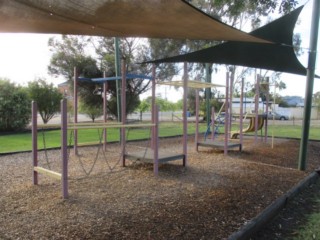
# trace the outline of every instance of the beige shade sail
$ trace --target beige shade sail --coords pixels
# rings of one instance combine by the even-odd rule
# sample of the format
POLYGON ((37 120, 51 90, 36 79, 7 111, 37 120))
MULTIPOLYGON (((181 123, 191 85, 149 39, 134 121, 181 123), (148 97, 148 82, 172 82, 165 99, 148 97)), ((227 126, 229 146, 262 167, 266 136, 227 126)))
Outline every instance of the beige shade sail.
MULTIPOLYGON (((216 84, 212 83, 203 82, 192 80, 188 80, 187 83, 188 88, 201 89, 205 88, 220 87, 225 87, 225 85, 216 84)), ((179 87, 183 87, 184 82, 181 80, 177 81, 163 82, 157 82, 157 84, 162 85, 172 86, 179 87)))
POLYGON ((137 37, 160 38, 185 39, 220 40, 254 42, 268 42, 231 27, 208 15, 182 0, 75 0, 77 1, 65 0, 0 0, 0 32, 5 33, 42 33, 61 34, 84 35, 112 37, 137 37))

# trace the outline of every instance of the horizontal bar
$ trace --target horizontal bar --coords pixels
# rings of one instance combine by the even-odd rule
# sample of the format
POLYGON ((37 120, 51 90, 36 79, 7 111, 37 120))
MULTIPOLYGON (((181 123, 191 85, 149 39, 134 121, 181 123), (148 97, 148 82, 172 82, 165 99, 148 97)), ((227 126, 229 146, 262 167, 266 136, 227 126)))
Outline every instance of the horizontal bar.
POLYGON ((111 128, 131 128, 148 127, 152 127, 156 125, 154 124, 116 124, 112 125, 100 125, 82 126, 78 126, 68 127, 68 130, 84 129, 88 129, 111 128))
POLYGON ((60 128, 61 126, 61 124, 41 124, 40 126, 39 124, 37 128, 39 129, 54 128, 60 128))
POLYGON ((90 122, 92 123, 85 122, 87 123, 81 122, 77 122, 79 123, 69 123, 68 126, 93 126, 97 125, 100 126, 104 125, 102 126, 109 125, 119 125, 118 121, 117 123, 103 122, 96 122, 94 123, 90 122))
POLYGON ((61 180, 61 176, 62 176, 61 174, 47 169, 40 167, 34 167, 34 171, 36 171, 36 172, 44 174, 56 179, 61 180))

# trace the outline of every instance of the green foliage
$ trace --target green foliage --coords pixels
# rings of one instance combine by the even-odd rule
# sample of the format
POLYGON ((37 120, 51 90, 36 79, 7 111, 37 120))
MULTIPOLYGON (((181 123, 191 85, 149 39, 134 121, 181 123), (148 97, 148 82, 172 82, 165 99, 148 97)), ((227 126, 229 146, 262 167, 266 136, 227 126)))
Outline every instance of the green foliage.
POLYGON ((100 106, 91 106, 87 105, 80 101, 79 112, 84 114, 88 116, 94 123, 95 119, 103 115, 103 108, 100 106))
POLYGON ((31 115, 31 106, 29 97, 26 90, 22 88, 15 85, 8 80, 4 79, 0 79, 0 131, 11 131, 20 130, 26 127, 30 121, 31 115))
POLYGON ((39 113, 42 119, 45 124, 58 112, 60 111, 60 102, 63 97, 63 96, 55 86, 51 83, 51 84, 47 83, 44 79, 39 79, 28 83, 28 90, 30 98, 34 101, 37 102, 38 110, 39 113))
POLYGON ((137 111, 142 112, 150 111, 151 109, 151 101, 150 103, 149 99, 145 99, 141 101, 140 102, 140 103, 136 109, 137 111))
MULTIPOLYGON (((77 67, 79 76, 90 78, 102 77, 102 70, 106 69, 106 76, 115 76, 115 55, 114 42, 113 38, 93 38, 70 36, 63 36, 61 40, 50 39, 49 45, 53 53, 49 68, 49 72, 54 75, 62 75, 68 79, 71 89, 73 89, 73 83, 74 67, 77 67), (98 56, 99 62, 88 54, 88 50, 89 44, 94 47, 98 56)), ((122 57, 126 58, 127 66, 127 72, 139 74, 145 74, 150 72, 149 68, 134 64, 134 62, 141 62, 145 60, 146 49, 143 44, 137 44, 137 39, 131 38, 129 39, 121 39, 120 46, 122 57)), ((127 102, 127 114, 131 113, 139 103, 139 95, 149 89, 149 81, 137 79, 127 80, 126 92, 127 102)), ((96 84, 81 82, 79 84, 78 93, 84 104, 95 109, 101 107, 102 101, 100 95, 93 94, 97 88, 102 88, 101 84, 96 84)), ((109 81, 107 93, 108 95, 108 112, 117 117, 117 96, 116 81, 109 81)))
MULTIPOLYGON (((220 110, 223 104, 223 102, 220 102, 218 99, 214 98, 210 100, 210 108, 214 107, 215 113, 218 113, 220 110)), ((201 115, 203 114, 205 120, 207 115, 206 110, 206 104, 204 99, 203 102, 202 100, 200 104, 200 109, 201 115)), ((221 111, 224 112, 224 110, 221 111)))
POLYGON ((160 109, 160 111, 166 112, 168 111, 172 111, 176 110, 176 108, 175 104, 165 99, 160 98, 156 98, 156 105, 158 105, 160 109))

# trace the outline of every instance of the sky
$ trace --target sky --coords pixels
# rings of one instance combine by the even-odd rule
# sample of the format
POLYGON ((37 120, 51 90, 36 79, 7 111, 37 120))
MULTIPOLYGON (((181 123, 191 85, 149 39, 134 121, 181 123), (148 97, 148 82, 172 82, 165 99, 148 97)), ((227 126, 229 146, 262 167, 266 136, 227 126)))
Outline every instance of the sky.
MULTIPOLYGON (((0 33, 0 78, 6 78, 20 85, 27 85, 28 82, 40 78, 44 78, 49 82, 56 84, 56 85, 66 80, 62 78, 55 78, 49 75, 47 70, 50 60, 52 54, 48 47, 48 39, 52 37, 60 35, 40 34, 10 34, 0 33)), ((302 46, 304 49, 305 54, 299 59, 305 67, 307 64, 307 54, 309 46, 309 39, 311 20, 311 13, 313 1, 308 1, 300 16, 300 24, 296 27, 295 32, 301 33, 302 37, 302 46)), ((293 96, 300 96, 304 97, 305 91, 306 77, 289 74, 282 74, 281 78, 286 84, 287 88, 278 93, 284 96, 288 95, 293 96)), ((159 89, 159 93, 164 97, 168 97, 168 100, 175 101, 183 96, 181 90, 176 91, 169 87, 159 89)), ((220 71, 212 76, 212 82, 217 83, 224 83, 225 75, 224 71, 220 71)), ((320 56, 319 52, 320 46, 320 42, 318 37, 318 52, 316 69, 316 73, 320 75, 320 56)), ((320 91, 320 79, 315 79, 314 92, 320 91)), ((307 1, 300 1, 303 3, 307 1)))

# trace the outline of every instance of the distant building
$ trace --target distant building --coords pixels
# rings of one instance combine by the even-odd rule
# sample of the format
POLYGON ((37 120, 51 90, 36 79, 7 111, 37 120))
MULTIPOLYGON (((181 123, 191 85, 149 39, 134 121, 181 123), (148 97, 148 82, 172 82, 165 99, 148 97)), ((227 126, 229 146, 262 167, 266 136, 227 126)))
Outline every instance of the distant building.
POLYGON ((290 106, 297 107, 303 107, 304 105, 304 99, 302 97, 298 96, 285 96, 281 98, 290 106))
MULTIPOLYGON (((244 113, 249 112, 249 113, 254 112, 255 108, 255 99, 253 98, 244 98, 243 101, 243 111, 244 113)), ((232 101, 232 111, 235 113, 240 113, 240 98, 233 98, 232 101)), ((259 112, 263 112, 265 108, 264 104, 261 99, 262 98, 259 98, 258 111, 259 112)))
POLYGON ((67 81, 59 84, 58 85, 58 90, 63 94, 64 98, 69 99, 73 99, 73 95, 71 90, 70 89, 69 83, 67 81))

